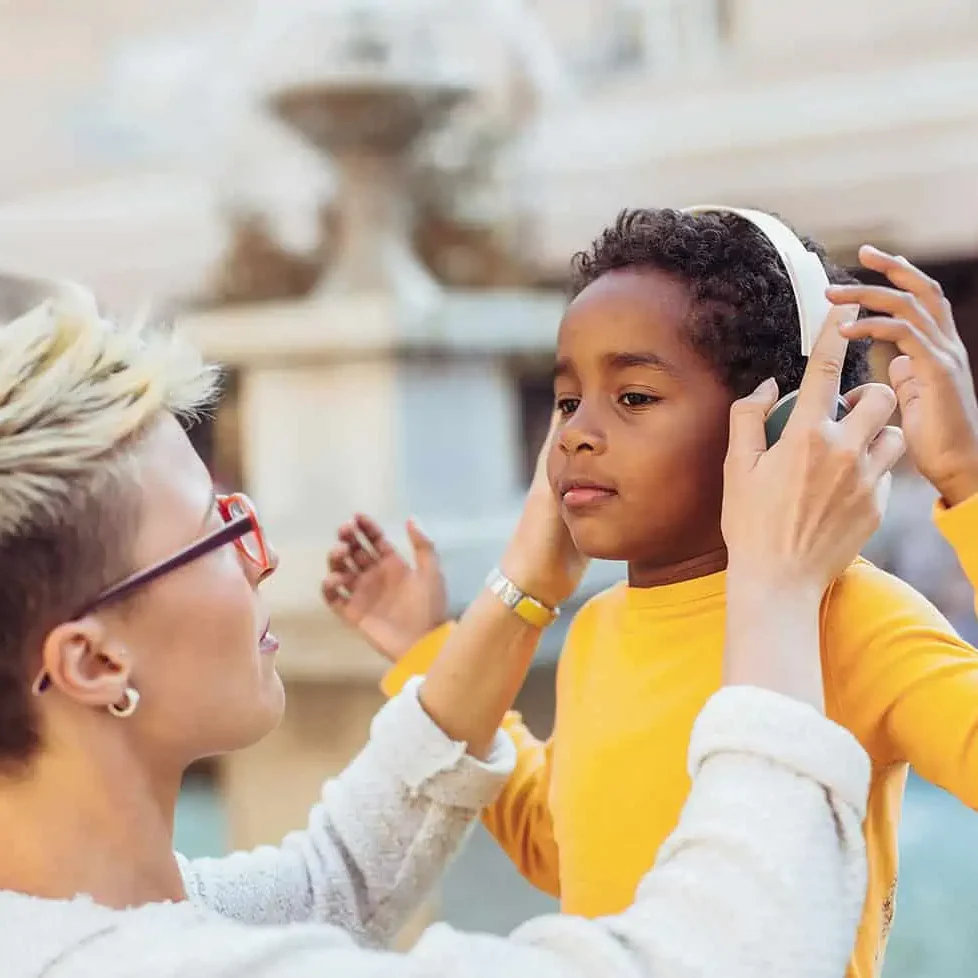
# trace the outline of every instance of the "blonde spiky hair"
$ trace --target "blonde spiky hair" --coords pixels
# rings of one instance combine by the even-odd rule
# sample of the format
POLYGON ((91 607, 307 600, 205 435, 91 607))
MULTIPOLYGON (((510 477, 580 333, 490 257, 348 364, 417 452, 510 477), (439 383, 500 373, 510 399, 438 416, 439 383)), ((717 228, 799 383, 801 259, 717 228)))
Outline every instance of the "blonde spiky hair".
MULTIPOLYGON (((125 444, 163 410, 184 418, 197 416, 213 402, 219 380, 216 369, 204 365, 198 352, 174 330, 144 320, 123 326, 101 318, 94 297, 79 286, 15 280, 21 287, 17 302, 47 292, 48 298, 0 328, 0 539, 25 531, 34 517, 55 515, 72 487, 96 478, 125 444)), ((0 295, 13 293, 0 278, 0 295)))
POLYGON ((30 687, 45 636, 108 585, 131 571, 131 548, 139 520, 138 455, 131 449, 156 418, 167 411, 182 419, 194 418, 213 403, 220 377, 176 331, 144 320, 121 326, 101 316, 93 295, 78 286, 0 274, 0 568, 0 768, 23 768, 41 746, 42 734, 30 687))

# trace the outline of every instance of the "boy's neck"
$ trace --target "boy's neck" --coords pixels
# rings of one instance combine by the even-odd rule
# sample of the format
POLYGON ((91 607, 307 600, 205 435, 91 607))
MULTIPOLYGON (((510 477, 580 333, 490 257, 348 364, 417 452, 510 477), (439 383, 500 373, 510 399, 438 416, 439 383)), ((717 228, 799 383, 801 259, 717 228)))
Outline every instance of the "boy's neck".
POLYGON ((727 563, 727 553, 724 547, 677 563, 665 565, 659 564, 652 561, 633 561, 628 564, 628 582, 630 587, 645 588, 665 586, 708 576, 726 569, 727 563))

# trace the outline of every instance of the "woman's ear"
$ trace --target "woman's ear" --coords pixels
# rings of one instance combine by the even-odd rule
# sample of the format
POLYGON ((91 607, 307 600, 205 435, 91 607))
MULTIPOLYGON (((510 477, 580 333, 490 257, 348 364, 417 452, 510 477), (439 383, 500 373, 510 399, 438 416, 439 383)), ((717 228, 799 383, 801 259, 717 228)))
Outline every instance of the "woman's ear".
POLYGON ((94 707, 106 707, 121 700, 129 683, 131 667, 130 657, 124 646, 109 639, 102 625, 95 617, 90 616, 77 621, 67 622, 57 626, 47 635, 42 648, 43 668, 51 683, 63 693, 78 703, 94 707))

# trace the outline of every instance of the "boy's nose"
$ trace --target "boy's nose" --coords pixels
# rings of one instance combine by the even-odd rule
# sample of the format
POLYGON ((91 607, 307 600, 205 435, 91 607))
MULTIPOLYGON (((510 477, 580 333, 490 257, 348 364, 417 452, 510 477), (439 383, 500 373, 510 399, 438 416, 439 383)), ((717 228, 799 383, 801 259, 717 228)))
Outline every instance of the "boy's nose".
POLYGON ((560 443, 563 450, 570 454, 584 452, 599 453, 605 450, 605 440, 599 433, 592 429, 578 424, 568 423, 560 431, 560 443))

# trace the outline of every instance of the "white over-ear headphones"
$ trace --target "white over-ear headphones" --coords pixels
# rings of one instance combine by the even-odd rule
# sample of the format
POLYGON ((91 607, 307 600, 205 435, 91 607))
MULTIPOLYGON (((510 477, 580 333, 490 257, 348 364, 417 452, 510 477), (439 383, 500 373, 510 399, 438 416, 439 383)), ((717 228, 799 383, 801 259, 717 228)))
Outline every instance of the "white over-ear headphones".
MULTIPOLYGON (((830 284, 822 262, 817 255, 809 251, 793 231, 775 217, 761 211, 724 205, 698 205, 684 208, 683 212, 695 215, 710 213, 732 213, 749 222, 765 236, 777 252, 790 280, 796 304, 800 328, 800 348, 802 356, 809 357, 830 311, 835 308, 824 293, 830 284)), ((770 411, 766 423, 768 445, 773 444, 781 434, 793 408, 798 392, 793 390, 783 395, 770 411)), ((840 397, 837 418, 841 417, 849 410, 846 402, 840 397)))

